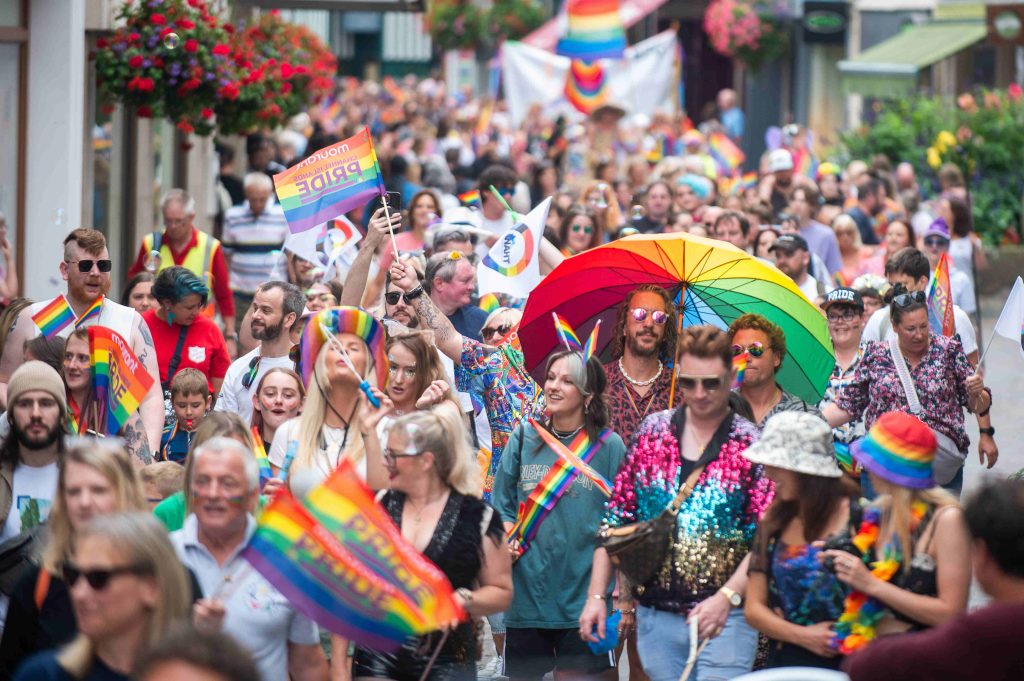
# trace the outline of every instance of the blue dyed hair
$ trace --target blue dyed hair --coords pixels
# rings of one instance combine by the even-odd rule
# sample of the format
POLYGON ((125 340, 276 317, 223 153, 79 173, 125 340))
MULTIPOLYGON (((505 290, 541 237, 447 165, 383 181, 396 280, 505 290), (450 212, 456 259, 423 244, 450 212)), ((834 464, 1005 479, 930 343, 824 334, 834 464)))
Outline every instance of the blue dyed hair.
POLYGON ((152 291, 153 296, 159 301, 167 300, 174 304, 179 302, 184 298, 193 294, 198 294, 204 306, 207 302, 209 294, 209 289, 198 276, 189 270, 180 266, 172 266, 161 271, 157 276, 153 284, 152 291))

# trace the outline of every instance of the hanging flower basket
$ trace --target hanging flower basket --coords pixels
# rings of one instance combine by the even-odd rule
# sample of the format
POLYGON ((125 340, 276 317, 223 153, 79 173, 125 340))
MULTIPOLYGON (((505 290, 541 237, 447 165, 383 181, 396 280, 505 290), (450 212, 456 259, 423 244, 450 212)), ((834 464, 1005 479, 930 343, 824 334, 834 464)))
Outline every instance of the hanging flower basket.
POLYGON ((465 49, 476 49, 484 40, 486 33, 486 18, 483 12, 469 0, 437 0, 427 18, 428 27, 432 40, 442 51, 465 49))
POLYGON ((788 7, 784 2, 769 2, 765 0, 712 0, 705 12, 703 26, 714 49, 721 54, 741 62, 755 72, 763 63, 778 59, 787 52, 790 40, 788 7))
POLYGON ((496 0, 491 8, 488 19, 489 37, 494 40, 500 39, 513 40, 518 40, 527 35, 544 23, 547 15, 539 4, 531 0, 496 0))

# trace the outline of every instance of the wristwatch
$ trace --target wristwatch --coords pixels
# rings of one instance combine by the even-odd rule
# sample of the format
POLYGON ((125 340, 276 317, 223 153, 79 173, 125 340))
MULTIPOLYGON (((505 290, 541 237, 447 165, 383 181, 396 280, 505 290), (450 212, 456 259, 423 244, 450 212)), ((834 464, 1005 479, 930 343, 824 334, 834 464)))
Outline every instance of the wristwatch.
POLYGON ((237 341, 239 337, 237 333, 232 333, 230 334, 225 334, 224 337, 226 341, 237 341))
POLYGON ((403 299, 407 304, 424 294, 424 290, 422 286, 418 285, 417 287, 403 295, 403 299))
POLYGON ((726 586, 722 586, 719 590, 728 600, 732 608, 737 608, 742 605, 743 599, 741 595, 732 589, 726 586))
POLYGON ((979 433, 984 435, 995 436, 995 428, 990 426, 990 427, 979 428, 979 433))

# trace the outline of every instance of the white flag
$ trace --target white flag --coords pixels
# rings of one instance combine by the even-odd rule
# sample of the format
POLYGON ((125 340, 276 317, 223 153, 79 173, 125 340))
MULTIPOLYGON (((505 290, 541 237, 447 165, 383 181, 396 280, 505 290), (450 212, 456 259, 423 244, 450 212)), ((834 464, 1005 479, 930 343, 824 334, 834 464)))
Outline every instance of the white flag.
POLYGON ((479 293, 505 293, 518 298, 525 298, 541 281, 539 266, 539 250, 551 201, 550 197, 542 202, 526 216, 522 216, 515 226, 501 235, 477 266, 479 293))
POLYGON ((1018 276, 1000 315, 994 327, 994 332, 1018 343, 1022 357, 1024 357, 1024 280, 1018 276))

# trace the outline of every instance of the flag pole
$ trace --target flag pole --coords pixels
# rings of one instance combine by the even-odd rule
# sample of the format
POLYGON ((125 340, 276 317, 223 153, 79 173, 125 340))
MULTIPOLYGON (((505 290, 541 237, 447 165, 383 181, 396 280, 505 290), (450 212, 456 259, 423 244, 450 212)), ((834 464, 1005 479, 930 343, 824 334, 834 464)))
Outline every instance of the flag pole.
POLYGON ((992 342, 997 334, 994 333, 992 337, 989 338, 987 343, 980 357, 977 365, 975 368, 975 374, 978 374, 981 370, 983 366, 984 360, 990 347, 991 347, 992 342))
POLYGON ((399 260, 399 254, 394 232, 391 223, 391 216, 388 206, 386 190, 382 180, 382 174, 369 130, 366 127, 366 132, 373 155, 374 164, 377 174, 380 191, 380 199, 386 215, 390 237, 394 253, 395 262, 399 260))
POLYGON ((491 184, 490 189, 493 194, 497 199, 503 206, 512 216, 514 221, 518 222, 520 218, 517 213, 513 210, 497 189, 491 184))

